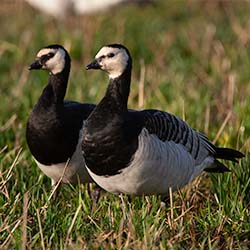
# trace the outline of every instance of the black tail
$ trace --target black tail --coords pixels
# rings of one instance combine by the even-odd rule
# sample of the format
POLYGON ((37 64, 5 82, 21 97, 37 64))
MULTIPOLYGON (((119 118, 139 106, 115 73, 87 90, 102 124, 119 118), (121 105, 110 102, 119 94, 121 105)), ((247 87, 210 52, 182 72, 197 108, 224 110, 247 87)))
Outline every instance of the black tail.
MULTIPOLYGON (((216 151, 214 157, 220 159, 229 160, 234 162, 238 162, 237 158, 243 158, 245 155, 238 151, 233 149, 227 148, 218 148, 217 146, 216 151)), ((213 164, 206 169, 204 169, 204 171, 209 172, 220 173, 229 172, 230 170, 223 164, 217 160, 215 159, 213 164)))
POLYGON ((245 155, 241 153, 242 152, 233 149, 227 148, 221 148, 217 147, 216 150, 216 152, 214 156, 215 158, 229 160, 234 162, 238 162, 237 158, 243 158, 245 155))
POLYGON ((225 166, 225 165, 220 162, 216 160, 214 160, 214 162, 211 167, 210 165, 209 168, 204 169, 204 171, 209 172, 215 173, 219 173, 230 172, 230 169, 225 166))

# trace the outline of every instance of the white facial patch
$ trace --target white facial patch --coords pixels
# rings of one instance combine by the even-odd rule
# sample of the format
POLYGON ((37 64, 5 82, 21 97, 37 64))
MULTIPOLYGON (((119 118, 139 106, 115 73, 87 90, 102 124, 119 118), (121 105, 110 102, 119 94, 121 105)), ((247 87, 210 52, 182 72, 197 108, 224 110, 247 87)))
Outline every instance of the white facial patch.
POLYGON ((39 58, 47 54, 51 53, 55 53, 57 51, 55 49, 49 48, 44 48, 40 50, 37 54, 37 58, 39 58))
POLYGON ((41 50, 40 50, 37 55, 38 58, 50 53, 52 53, 56 54, 45 63, 45 68, 49 70, 52 74, 56 74, 62 72, 63 68, 64 70, 65 62, 65 52, 63 49, 59 48, 59 49, 46 48, 41 50))
POLYGON ((101 66, 101 69, 105 71, 109 74, 109 78, 113 79, 119 77, 124 71, 127 66, 129 58, 129 57, 125 49, 121 48, 106 47, 106 46, 99 51, 95 57, 98 62, 101 66), (114 55, 113 57, 108 57, 107 55, 111 53, 115 54, 114 55))

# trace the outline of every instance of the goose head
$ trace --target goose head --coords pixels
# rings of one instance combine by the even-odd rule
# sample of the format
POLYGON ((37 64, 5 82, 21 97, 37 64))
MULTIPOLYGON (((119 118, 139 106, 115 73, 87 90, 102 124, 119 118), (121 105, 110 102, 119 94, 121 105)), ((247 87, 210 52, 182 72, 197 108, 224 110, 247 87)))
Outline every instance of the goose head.
POLYGON ((43 48, 38 52, 34 61, 29 67, 29 70, 38 69, 43 69, 47 70, 52 74, 56 74, 60 73, 64 70, 66 63, 67 58, 70 64, 70 58, 65 48, 60 45, 50 45, 48 46, 43 48))
POLYGON ((92 69, 100 69, 108 73, 109 77, 109 78, 113 79, 118 77, 122 75, 125 71, 125 70, 129 68, 131 69, 132 64, 132 60, 129 52, 127 48, 124 46, 120 44, 111 44, 103 47, 102 47, 96 55, 94 60, 89 64, 86 67, 87 70, 92 69))

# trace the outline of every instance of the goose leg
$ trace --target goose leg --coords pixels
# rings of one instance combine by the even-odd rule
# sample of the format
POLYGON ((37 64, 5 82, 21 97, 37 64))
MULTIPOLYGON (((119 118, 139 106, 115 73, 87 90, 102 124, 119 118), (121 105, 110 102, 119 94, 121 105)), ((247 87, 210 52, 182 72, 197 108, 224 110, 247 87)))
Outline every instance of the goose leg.
POLYGON ((103 190, 101 187, 96 184, 92 192, 91 193, 91 197, 95 205, 96 204, 97 204, 100 198, 102 190, 103 190))
POLYGON ((161 195, 161 203, 160 207, 163 209, 165 209, 169 207, 170 207, 170 197, 166 195, 161 195))
POLYGON ((123 218, 125 221, 127 216, 126 213, 126 205, 123 198, 123 194, 121 194, 123 193, 119 194, 119 197, 121 201, 121 206, 123 214, 123 218))
POLYGON ((58 189, 60 185, 61 184, 57 182, 59 181, 55 181, 54 179, 51 179, 51 193, 49 197, 49 201, 51 198, 56 199, 56 198, 58 195, 58 189))

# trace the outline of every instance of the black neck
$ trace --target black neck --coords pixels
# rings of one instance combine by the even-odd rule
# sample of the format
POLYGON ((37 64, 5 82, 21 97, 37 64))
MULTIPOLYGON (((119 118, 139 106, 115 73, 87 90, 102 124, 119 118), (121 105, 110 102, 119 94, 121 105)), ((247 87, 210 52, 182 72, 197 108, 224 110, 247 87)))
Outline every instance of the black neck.
POLYGON ((39 99, 38 104, 38 105, 43 106, 47 108, 52 105, 54 105, 58 106, 63 105, 64 98, 66 93, 67 86, 70 70, 70 59, 66 57, 64 70, 59 73, 50 75, 47 86, 44 89, 42 94, 39 99))
POLYGON ((113 99, 117 107, 120 111, 127 111, 127 104, 130 90, 131 76, 131 64, 128 64, 128 65, 124 72, 119 77, 112 79, 110 79, 108 87, 106 93, 105 98, 113 99))

